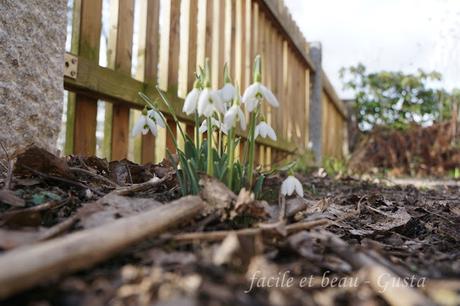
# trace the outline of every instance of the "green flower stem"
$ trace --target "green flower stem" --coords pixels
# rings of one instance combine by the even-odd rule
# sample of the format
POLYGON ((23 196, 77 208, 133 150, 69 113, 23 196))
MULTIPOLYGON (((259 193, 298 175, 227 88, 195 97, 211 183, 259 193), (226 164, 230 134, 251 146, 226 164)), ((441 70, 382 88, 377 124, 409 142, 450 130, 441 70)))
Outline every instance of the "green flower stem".
POLYGON ((212 122, 212 117, 208 117, 207 120, 207 173, 209 176, 213 176, 213 156, 212 139, 213 135, 212 122))
MULTIPOLYGON (((180 124, 179 124, 180 122, 177 117, 173 108, 164 95, 162 91, 159 87, 160 86, 156 86, 158 92, 164 103, 167 107, 171 116, 173 117, 174 121, 175 121, 183 139, 186 139, 185 134, 180 124)), ((177 149, 178 149, 177 145, 176 148, 177 149)))
POLYGON ((257 110, 254 110, 251 114, 248 135, 249 149, 248 168, 247 179, 249 186, 247 187, 251 188, 253 181, 254 160, 255 158, 255 127, 257 116, 257 110))
POLYGON ((199 127, 200 125, 198 111, 195 111, 195 143, 197 151, 198 153, 200 149, 200 136, 199 127))
MULTIPOLYGON (((222 156, 223 151, 223 147, 222 143, 223 139, 222 130, 223 129, 219 128, 218 137, 218 151, 220 156, 222 156)), ((218 119, 220 124, 222 124, 222 118, 220 113, 218 113, 218 119)))
POLYGON ((233 175, 234 153, 235 149, 235 128, 231 128, 228 135, 227 139, 228 143, 227 144, 228 148, 228 152, 227 181, 227 186, 231 189, 232 189, 233 175))

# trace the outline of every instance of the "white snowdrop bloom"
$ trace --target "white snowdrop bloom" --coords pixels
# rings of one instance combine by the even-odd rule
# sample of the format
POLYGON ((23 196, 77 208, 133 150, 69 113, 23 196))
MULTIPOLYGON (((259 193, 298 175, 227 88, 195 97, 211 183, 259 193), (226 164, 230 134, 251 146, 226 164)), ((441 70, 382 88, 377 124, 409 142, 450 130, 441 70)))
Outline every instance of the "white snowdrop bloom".
POLYGON ((157 125, 165 129, 165 124, 163 119, 159 112, 155 110, 150 110, 148 111, 144 111, 136 123, 134 124, 132 132, 132 137, 136 136, 141 133, 145 136, 148 132, 150 130, 153 135, 157 137, 157 132, 158 130, 157 125))
POLYGON ((226 83, 219 91, 219 93, 223 102, 226 104, 230 105, 232 102, 236 97, 237 91, 236 93, 236 88, 230 83, 226 83))
POLYGON ((283 182, 281 186, 281 194, 285 196, 289 196, 293 194, 295 190, 295 192, 299 195, 297 196, 303 197, 304 195, 303 188, 301 183, 295 176, 289 175, 283 182))
POLYGON ((196 111, 201 90, 197 88, 193 88, 187 95, 185 100, 184 103, 182 111, 188 115, 190 115, 196 111))
POLYGON ((224 116, 224 121, 223 125, 226 130, 228 130, 232 128, 237 121, 239 121, 241 129, 244 130, 246 129, 246 119, 244 114, 239 105, 235 104, 234 105, 230 107, 224 116))
POLYGON ((242 100, 246 105, 247 111, 252 112, 256 108, 259 102, 264 98, 268 103, 274 107, 278 107, 279 103, 277 99, 271 91, 266 87, 259 82, 255 82, 248 87, 244 92, 242 100))
MULTIPOLYGON (((223 124, 216 119, 215 118, 211 118, 212 126, 214 127, 218 127, 216 128, 221 129, 224 134, 227 134, 227 130, 224 128, 223 124)), ((207 119, 205 119, 202 123, 200 127, 199 128, 199 132, 202 134, 206 132, 207 132, 207 127, 208 129, 207 123, 207 119)))
POLYGON ((275 141, 277 140, 276 134, 272 127, 265 122, 263 121, 261 121, 255 128, 255 134, 254 139, 256 139, 259 135, 264 138, 268 137, 275 141))
POLYGON ((161 113, 156 110, 152 109, 148 111, 148 117, 152 119, 156 125, 162 127, 160 128, 165 128, 165 124, 164 119, 161 113))
POLYGON ((210 117, 215 112, 225 113, 225 108, 218 92, 209 88, 205 88, 199 96, 198 105, 198 114, 201 116, 210 117))
POLYGON ((155 137, 157 134, 157 128, 155 123, 149 116, 145 115, 141 115, 141 116, 135 124, 134 124, 132 132, 132 137, 136 136, 140 133, 142 133, 142 135, 146 135, 148 133, 149 129, 155 137))

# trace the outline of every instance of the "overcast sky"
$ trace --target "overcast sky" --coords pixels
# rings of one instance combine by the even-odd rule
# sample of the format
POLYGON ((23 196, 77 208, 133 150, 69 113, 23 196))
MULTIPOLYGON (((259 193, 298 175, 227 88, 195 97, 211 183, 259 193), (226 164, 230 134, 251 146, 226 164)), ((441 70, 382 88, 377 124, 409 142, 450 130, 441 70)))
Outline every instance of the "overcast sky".
POLYGON ((285 0, 286 5, 308 41, 321 41, 323 48, 323 66, 336 89, 341 97, 350 97, 350 94, 343 91, 341 82, 338 76, 338 71, 341 67, 354 65, 361 61, 370 71, 381 70, 401 70, 405 72, 413 72, 420 68, 429 71, 435 70, 440 72, 445 76, 441 86, 448 89, 455 87, 460 88, 460 0, 303 0, 285 0))

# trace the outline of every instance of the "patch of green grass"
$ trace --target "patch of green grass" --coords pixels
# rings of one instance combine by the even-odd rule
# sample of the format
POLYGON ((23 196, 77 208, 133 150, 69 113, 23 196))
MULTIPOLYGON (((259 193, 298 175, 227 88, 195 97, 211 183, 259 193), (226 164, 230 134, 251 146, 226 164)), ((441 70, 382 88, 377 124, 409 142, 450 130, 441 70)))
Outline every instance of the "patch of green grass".
POLYGON ((323 167, 328 175, 332 177, 339 175, 345 174, 347 171, 347 165, 345 161, 345 160, 332 157, 325 157, 323 163, 323 167))

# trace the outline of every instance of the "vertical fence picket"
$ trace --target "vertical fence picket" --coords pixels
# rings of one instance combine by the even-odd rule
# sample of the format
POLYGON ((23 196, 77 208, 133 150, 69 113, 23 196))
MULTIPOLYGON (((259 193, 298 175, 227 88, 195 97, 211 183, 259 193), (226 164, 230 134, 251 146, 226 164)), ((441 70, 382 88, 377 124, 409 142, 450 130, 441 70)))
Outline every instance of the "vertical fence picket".
POLYGON ((170 0, 170 16, 169 21, 170 25, 169 30, 169 46, 168 75, 168 92, 172 91, 176 96, 177 94, 179 63, 180 27, 180 0, 170 0))
MULTIPOLYGON (((131 73, 131 65, 133 34, 134 8, 134 0, 120 0, 118 10, 118 25, 116 46, 115 55, 115 70, 119 71, 122 73, 130 75, 131 73)), ((112 147, 111 158, 115 160, 126 158, 128 153, 129 129, 129 118, 130 112, 129 106, 121 103, 113 104, 112 123, 112 147)))
MULTIPOLYGON (((75 113, 74 138, 74 153, 86 155, 94 155, 96 146, 96 134, 97 99, 80 94, 76 94, 75 113)), ((79 34, 79 55, 95 63, 98 63, 99 57, 99 49, 101 26, 102 0, 82 0, 81 5, 80 36, 79 34)))
POLYGON ((252 82, 252 69, 251 64, 253 60, 253 45, 251 39, 254 39, 251 34, 253 25, 252 22, 253 21, 252 14, 252 0, 245 0, 244 7, 244 17, 243 15, 244 21, 244 59, 242 64, 244 65, 244 89, 252 82))
POLYGON ((219 18, 218 22, 219 32, 218 46, 219 44, 218 61, 218 83, 220 86, 223 85, 224 78, 223 73, 225 61, 225 6, 225 1, 218 1, 219 3, 219 18))
MULTIPOLYGON (((159 76, 161 77, 165 77, 167 81, 165 85, 166 91, 172 95, 177 97, 178 89, 179 54, 180 34, 179 32, 180 28, 180 0, 171 0, 169 3, 169 14, 166 19, 166 21, 169 25, 169 29, 168 40, 164 42, 167 46, 168 54, 168 61, 164 64, 167 68, 165 72, 166 76, 159 76)), ((175 144, 171 135, 166 134, 166 148, 169 152, 174 153, 176 152, 175 144)), ((174 137, 177 137, 177 124, 171 116, 166 116, 167 122, 171 129, 174 137)), ((176 103, 180 101, 169 101, 172 103, 176 103)))
POLYGON ((243 80, 242 75, 243 56, 242 52, 243 38, 243 0, 235 0, 235 41, 234 46, 235 50, 234 59, 234 79, 237 84, 244 88, 242 81, 243 80))
POLYGON ((198 33, 197 35, 198 27, 198 0, 191 0, 189 11, 190 16, 189 23, 189 48, 186 52, 188 53, 188 64, 187 62, 188 70, 188 91, 192 90, 195 79, 195 72, 198 72, 197 59, 197 39, 198 33))
POLYGON ((195 0, 198 1, 197 27, 197 52, 196 67, 203 67, 204 65, 206 54, 206 26, 207 4, 208 0, 195 0))
POLYGON ((284 139, 288 139, 288 132, 289 110, 288 81, 289 76, 288 67, 288 46, 286 41, 282 40, 282 60, 283 64, 282 77, 281 83, 282 81, 282 91, 281 95, 284 102, 282 116, 283 117, 282 124, 282 135, 284 139))
MULTIPOLYGON (((273 90, 273 77, 275 73, 273 67, 273 63, 277 60, 273 58, 273 51, 274 51, 272 38, 273 36, 273 26, 271 22, 267 22, 266 27, 265 35, 266 43, 266 70, 267 70, 265 82, 269 89, 273 90)), ((267 146, 265 147, 264 164, 265 168, 269 168, 271 161, 271 148, 267 146)), ((269 107, 267 111, 267 121, 273 128, 274 126, 273 114, 276 109, 277 108, 269 107)))
MULTIPOLYGON (((67 109, 66 132, 64 150, 64 154, 67 155, 74 153, 74 140, 75 118, 75 114, 76 94, 72 92, 68 92, 67 109)), ((81 10, 81 0, 74 0, 72 11, 72 24, 71 53, 75 54, 79 54, 79 40, 80 32, 81 10)))
POLYGON ((221 20, 224 20, 221 16, 221 11, 220 7, 224 4, 222 1, 212 1, 212 6, 207 8, 208 16, 207 32, 209 26, 211 26, 209 31, 210 37, 208 37, 210 42, 212 42, 212 45, 209 45, 210 51, 206 55, 210 57, 211 63, 212 87, 217 89, 219 85, 220 75, 220 71, 219 69, 222 65, 220 61, 220 57, 221 47, 220 40, 222 36, 221 20))
MULTIPOLYGON (((194 74, 197 70, 196 64, 197 60, 196 58, 197 54, 197 26, 198 4, 196 0, 182 0, 181 5, 181 15, 180 44, 179 88, 178 93, 179 97, 184 98, 186 97, 188 91, 192 90, 195 79, 194 74)), ((194 140, 194 125, 187 121, 186 126, 187 134, 194 140)))
POLYGON ((229 47, 230 53, 227 55, 231 56, 229 58, 229 68, 234 81, 235 81, 236 72, 235 67, 236 67, 235 63, 236 57, 236 6, 236 0, 228 0, 229 9, 230 21, 230 34, 229 47))
POLYGON ((193 19, 191 6, 194 1, 186 0, 182 0, 180 9, 181 13, 180 18, 180 39, 179 52, 178 93, 178 97, 185 98, 189 88, 188 87, 190 84, 190 76, 193 75, 194 67, 190 67, 190 56, 189 51, 195 48, 192 47, 193 43, 191 40, 193 35, 192 31, 196 28, 192 26, 192 21, 193 19))
MULTIPOLYGON (((304 99, 305 107, 304 118, 310 118, 310 71, 309 69, 305 69, 304 74, 305 72, 304 85, 305 96, 304 99)), ((305 127, 303 131, 304 133, 304 140, 307 147, 308 149, 309 147, 309 141, 310 143, 309 134, 309 122, 305 121, 305 127)))
POLYGON ((284 74, 284 66, 283 47, 284 45, 283 40, 278 34, 276 38, 277 44, 277 59, 278 57, 277 64, 277 89, 278 87, 277 95, 281 102, 282 100, 283 105, 279 110, 277 118, 277 127, 281 137, 285 137, 284 118, 284 114, 287 110, 286 107, 286 103, 284 93, 284 84, 283 80, 284 74))
POLYGON ((259 32, 258 32, 260 27, 259 22, 260 15, 259 14, 259 4, 256 2, 254 2, 252 10, 252 52, 253 50, 252 56, 250 60, 253 61, 255 55, 260 53, 259 46, 259 32))
MULTIPOLYGON (((160 0, 143 0, 147 2, 146 12, 145 13, 141 11, 141 14, 144 14, 145 20, 143 18, 140 26, 145 28, 145 37, 140 38, 145 40, 144 67, 143 78, 145 83, 149 84, 156 85, 157 81, 157 75, 159 51, 159 22, 160 0)), ((151 162, 155 161, 155 138, 150 132, 146 135, 142 136, 142 140, 141 159, 143 163, 151 162)))
MULTIPOLYGON (((262 31, 261 24, 261 17, 259 13, 259 6, 255 2, 253 8, 248 10, 246 7, 246 32, 251 32, 247 37, 245 45, 246 47, 245 53, 246 65, 244 72, 245 72, 245 83, 243 88, 247 87, 252 81, 252 65, 256 54, 261 54, 262 44, 261 35, 262 31), (253 17, 248 21, 248 14, 253 17)), ((256 162, 261 164, 260 156, 257 152, 256 156, 256 162)), ((261 146, 258 144, 256 144, 256 150, 259 152, 261 146)), ((262 58, 262 64, 266 61, 262 58)), ((262 69, 262 73, 264 73, 263 68, 262 69)))
MULTIPOLYGON (((106 54, 107 60, 107 67, 114 70, 115 68, 115 58, 117 43, 118 22, 119 4, 119 0, 110 0, 109 11, 109 31, 107 41, 107 50, 106 54)), ((111 160, 112 156, 112 131, 113 109, 113 104, 109 102, 105 102, 104 125, 104 136, 102 148, 103 156, 109 160, 111 160)))
MULTIPOLYGON (((224 5, 224 9, 225 11, 224 16, 225 20, 224 31, 224 62, 226 62, 229 67, 231 69, 232 65, 232 22, 233 24, 232 15, 232 0, 225 0, 224 5)), ((231 74, 233 72, 230 70, 231 74)))

